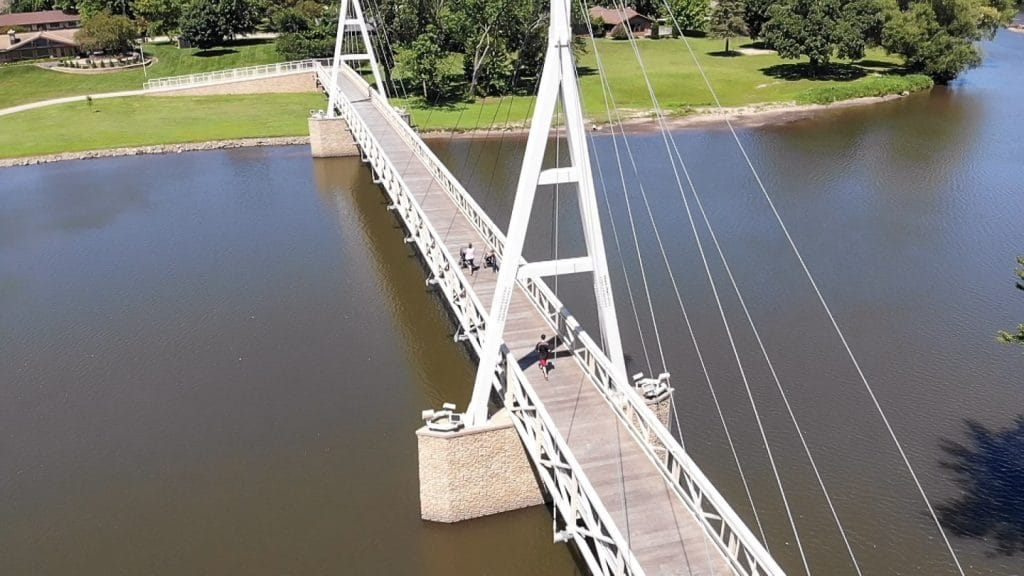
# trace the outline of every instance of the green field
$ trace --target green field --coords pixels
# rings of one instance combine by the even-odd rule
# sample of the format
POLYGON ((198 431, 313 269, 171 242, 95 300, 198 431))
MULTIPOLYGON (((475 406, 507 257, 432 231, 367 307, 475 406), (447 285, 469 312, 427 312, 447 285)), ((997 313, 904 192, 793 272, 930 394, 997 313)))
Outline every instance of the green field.
POLYGON ((17 157, 120 147, 178 143, 254 137, 299 136, 308 134, 307 120, 309 110, 324 108, 324 98, 316 93, 268 94, 238 96, 166 97, 145 96, 96 100, 91 103, 81 102, 52 106, 0 117, 0 134, 31 134, 31 138, 8 139, 0 149, 0 157, 17 157))
MULTIPOLYGON (((873 96, 926 89, 932 82, 924 76, 904 74, 898 67, 896 59, 879 50, 870 50, 863 62, 840 62, 826 78, 808 78, 802 61, 786 61, 774 54, 733 56, 722 55, 723 40, 703 38, 687 38, 723 105, 727 107, 766 103, 795 102, 800 104, 821 103, 864 96, 873 96)), ((638 46, 661 107, 670 114, 685 114, 697 108, 714 106, 714 102, 682 39, 641 40, 638 46)), ((422 129, 485 129, 492 124, 504 127, 507 114, 511 125, 522 124, 532 106, 532 96, 518 96, 513 98, 496 98, 434 106, 427 105, 418 97, 395 102, 412 110, 414 122, 422 129)), ((597 45, 618 110, 628 116, 649 115, 653 106, 629 42, 599 39, 597 45)), ((580 81, 586 115, 594 120, 607 121, 607 116, 594 48, 588 44, 587 51, 580 59, 580 81)))
MULTIPOLYGON (((0 117, 0 134, 33 134, 32 138, 17 139, 0 148, 0 158, 104 148, 252 137, 306 135, 308 109, 325 107, 319 94, 281 94, 273 95, 194 97, 142 97, 100 100, 49 107, 0 117)), ((778 102, 816 103, 918 90, 932 86, 927 77, 903 74, 892 58, 879 51, 871 51, 865 61, 836 64, 828 78, 807 78, 801 62, 785 61, 773 54, 734 56, 721 55, 722 41, 691 37, 690 42, 725 107, 778 102)), ((0 67, 0 108, 54 97, 138 89, 144 82, 142 70, 90 76, 57 73, 29 65, 0 67)), ((715 104, 681 39, 639 40, 639 48, 663 110, 678 115, 715 104)), ((475 130, 523 125, 530 116, 534 102, 530 94, 429 106, 419 98, 394 99, 395 104, 409 108, 420 130, 475 130)), ((152 44, 146 49, 160 60, 150 68, 150 77, 168 76, 281 61, 270 42, 245 42, 205 52, 152 44)), ((649 116, 653 107, 629 43, 602 38, 597 44, 618 109, 627 116, 649 116)), ((581 85, 586 115, 594 121, 608 120, 593 46, 580 59, 581 85)))
MULTIPOLYGON (((30 64, 0 66, 0 109, 41 100, 70 96, 141 89, 147 77, 141 69, 90 75, 65 73, 46 70, 30 64)), ((282 60, 271 41, 241 41, 207 51, 195 49, 179 49, 170 44, 150 44, 145 47, 146 53, 157 58, 157 62, 147 69, 148 78, 180 75, 278 62, 282 60)))

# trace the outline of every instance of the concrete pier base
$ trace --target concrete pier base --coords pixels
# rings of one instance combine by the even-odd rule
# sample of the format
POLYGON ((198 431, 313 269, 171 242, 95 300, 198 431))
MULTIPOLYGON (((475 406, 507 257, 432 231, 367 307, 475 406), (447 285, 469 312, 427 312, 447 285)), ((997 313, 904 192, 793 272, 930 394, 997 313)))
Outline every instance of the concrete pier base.
MULTIPOLYGON (((671 418, 672 420, 672 395, 675 392, 671 392, 668 397, 661 401, 648 399, 645 399, 645 404, 662 424, 671 431, 672 425, 671 418)), ((657 451, 664 450, 664 446, 661 441, 657 439, 655 435, 651 432, 645 440, 657 451)), ((640 424, 639 418, 635 415, 631 415, 631 419, 636 425, 640 424)))
POLYGON ((483 426, 451 433, 435 432, 423 427, 416 431, 418 442, 421 515, 424 520, 450 523, 541 504, 546 501, 526 452, 506 410, 501 410, 483 426))
POLYGON ((347 157, 359 155, 359 151, 346 122, 343 118, 309 117, 309 128, 311 152, 314 158, 331 157, 347 157))

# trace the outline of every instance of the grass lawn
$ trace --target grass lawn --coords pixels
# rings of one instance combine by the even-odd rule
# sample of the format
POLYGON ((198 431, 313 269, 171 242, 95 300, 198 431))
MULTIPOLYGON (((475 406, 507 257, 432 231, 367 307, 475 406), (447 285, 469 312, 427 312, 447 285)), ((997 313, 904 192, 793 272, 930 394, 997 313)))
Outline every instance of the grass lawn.
POLYGON ((145 96, 97 100, 90 105, 82 102, 53 106, 0 117, 0 134, 30 134, 31 138, 10 138, 0 149, 0 157, 16 157, 109 148, 254 137, 297 136, 308 134, 307 119, 309 109, 322 109, 326 103, 319 93, 294 94, 264 94, 239 96, 161 97, 145 96))
MULTIPOLYGON (((865 59, 857 63, 841 62, 825 78, 808 78, 804 61, 786 61, 774 54, 733 56, 721 54, 725 43, 718 39, 688 38, 723 105, 727 107, 776 102, 823 103, 862 96, 875 96, 923 89, 931 86, 931 81, 924 76, 904 74, 899 68, 897 60, 880 50, 870 50, 865 59)), ((662 108, 673 114, 685 114, 693 108, 714 106, 714 102, 682 41, 668 38, 659 40, 639 39, 640 51, 662 108)), ((417 97, 395 102, 410 109, 417 126, 423 129, 484 129, 491 124, 495 108, 502 106, 494 122, 498 126, 504 126, 510 98, 495 98, 430 107, 417 97)), ((648 114, 653 108, 630 43, 600 38, 597 45, 618 108, 626 115, 648 114)), ((588 44, 587 51, 580 59, 580 80, 586 116, 604 122, 607 118, 594 49, 588 44)), ((510 124, 522 124, 531 106, 532 96, 518 96, 511 104, 510 124)))
MULTIPOLYGON (((42 69, 32 64, 0 65, 0 108, 59 97, 141 89, 146 79, 141 69, 92 75, 63 73, 42 69)), ((206 51, 195 49, 178 49, 172 44, 150 44, 145 47, 146 53, 156 57, 158 61, 152 66, 147 68, 148 78, 172 76, 278 62, 283 60, 275 51, 273 41, 242 40, 238 42, 206 51)))

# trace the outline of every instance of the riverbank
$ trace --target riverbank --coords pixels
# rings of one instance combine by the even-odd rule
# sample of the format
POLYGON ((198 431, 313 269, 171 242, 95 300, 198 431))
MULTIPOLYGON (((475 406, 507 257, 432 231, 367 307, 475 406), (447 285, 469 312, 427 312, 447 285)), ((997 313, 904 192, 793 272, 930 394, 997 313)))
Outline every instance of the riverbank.
POLYGON ((0 158, 28 158, 98 150, 125 149, 218 141, 307 136, 309 110, 325 109, 325 99, 319 92, 299 93, 208 96, 138 96, 69 103, 0 116, 0 134, 31 134, 31 138, 8 139, 0 148, 0 158))
MULTIPOLYGON (((786 123, 809 118, 822 113, 846 108, 865 106, 897 100, 903 97, 899 95, 860 98, 823 105, 813 104, 777 103, 718 109, 699 109, 688 115, 669 117, 666 121, 670 129, 705 128, 716 126, 726 127, 724 122, 727 118, 735 127, 754 127, 786 123)), ((185 152, 264 146, 306 145, 309 141, 308 136, 298 134, 292 136, 241 138, 140 146, 131 146, 0 159, 0 168, 32 165, 71 160, 159 154, 171 154, 185 152)), ((500 134, 525 135, 528 130, 527 126, 520 125, 498 130, 471 130, 455 132, 448 130, 421 131, 421 136, 426 140, 469 138, 500 134)), ((623 121, 623 129, 628 133, 642 133, 658 130, 658 123, 654 117, 629 117, 623 121)), ((609 124, 588 121, 588 127, 595 132, 610 132, 611 128, 609 124)))
POLYGON ((42 155, 17 158, 0 159, 0 168, 20 166, 26 166, 72 160, 160 154, 171 154, 194 151, 202 151, 265 146, 282 146, 308 144, 309 140, 308 136, 252 138, 187 143, 116 148, 42 155))
MULTIPOLYGON (((697 109, 686 115, 665 117, 668 129, 707 128, 718 125, 724 128, 726 119, 735 127, 747 128, 788 123, 812 117, 822 113, 846 108, 867 106, 900 99, 908 95, 896 94, 892 95, 857 98, 826 104, 771 103, 722 108, 705 108, 697 109)), ((476 138, 481 136, 499 134, 516 134, 525 135, 528 131, 528 125, 518 124, 496 129, 479 129, 456 131, 438 129, 421 131, 421 136, 425 139, 452 138, 476 138)), ((628 134, 651 132, 659 129, 658 120, 649 114, 623 117, 622 128, 628 134)), ((594 132, 611 132, 612 124, 587 119, 587 127, 594 132)))

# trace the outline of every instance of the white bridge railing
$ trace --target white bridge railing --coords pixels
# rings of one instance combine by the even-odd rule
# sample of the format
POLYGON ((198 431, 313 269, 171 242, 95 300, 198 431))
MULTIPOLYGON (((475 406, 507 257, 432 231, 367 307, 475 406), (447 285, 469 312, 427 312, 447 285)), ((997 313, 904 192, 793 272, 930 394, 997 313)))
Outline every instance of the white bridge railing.
POLYGON ((330 65, 330 59, 322 60, 307 59, 298 61, 261 65, 163 78, 149 79, 144 85, 144 90, 151 91, 157 91, 187 88, 284 75, 293 74, 306 71, 314 73, 318 64, 330 65))
MULTIPOLYGON (((495 376, 494 387, 503 397, 512 419, 565 526, 566 535, 576 542, 577 548, 592 571, 602 575, 644 575, 643 571, 591 486, 573 456, 515 359, 508 356, 500 373, 495 376)), ((373 134, 343 92, 339 90, 337 101, 339 109, 364 157, 372 166, 377 181, 384 189, 391 201, 389 208, 398 212, 409 231, 408 242, 416 244, 431 273, 428 283, 435 284, 448 301, 472 347, 479 353, 487 311, 471 289, 457 261, 445 247, 442 240, 373 134)), ((330 69, 321 66, 317 72, 322 86, 331 87, 330 69)))
MULTIPOLYGON (((739 576, 784 576, 784 572, 668 430, 649 409, 631 385, 615 380, 609 359, 541 279, 526 278, 518 282, 535 306, 540 310, 620 419, 656 466, 669 485, 692 512, 739 576)), ((642 572, 623 540, 584 476, 576 472, 578 466, 516 362, 506 359, 502 377, 495 385, 513 416, 513 420, 563 518, 568 524, 591 569, 602 574, 636 574, 642 572), (574 533, 571 527, 580 522, 580 529, 574 533)), ((374 91, 367 91, 373 103, 423 162, 449 197, 497 253, 501 254, 506 237, 458 181, 389 103, 374 91)), ((435 267, 427 250, 423 253, 436 277, 438 270, 454 272, 452 286, 444 285, 444 291, 464 327, 481 327, 488 314, 473 296, 475 313, 460 310, 468 285, 451 255, 442 247, 445 268, 435 267)), ((356 135, 367 129, 349 102, 342 96, 342 112, 365 155, 380 154, 375 138, 356 135)), ((317 67, 322 86, 330 87, 330 74, 327 68, 317 67)), ((362 87, 366 82, 346 65, 343 73, 362 87)), ((417 214, 406 220, 418 227, 424 218, 416 205, 417 214)), ((373 165, 378 174, 386 171, 393 176, 394 170, 384 158, 383 168, 373 165)), ((472 331, 470 342, 479 353, 479 333, 472 331)), ((428 223, 422 227, 431 231, 434 245, 440 242, 428 223)), ((403 182, 389 185, 408 194, 403 182)), ((428 250, 438 248, 427 242, 428 250)))

